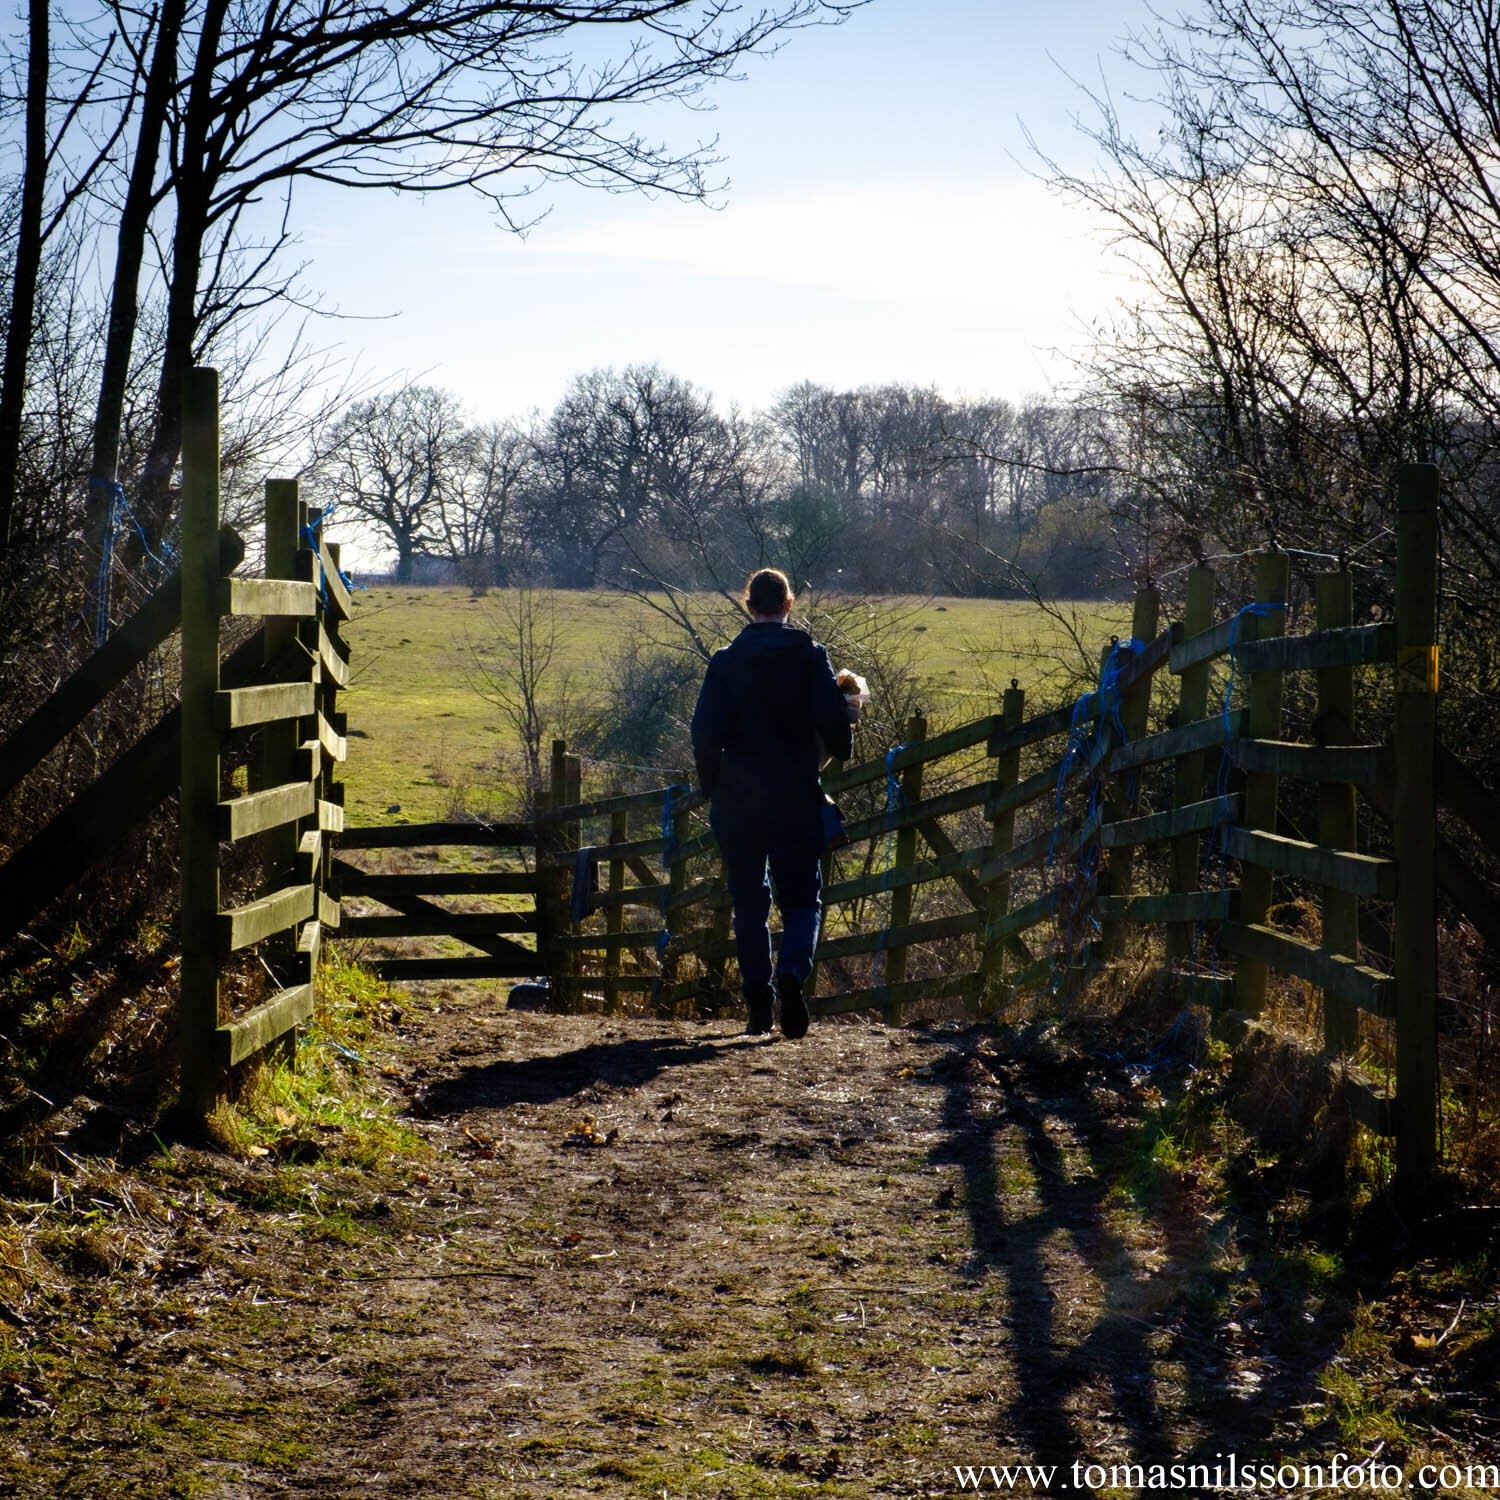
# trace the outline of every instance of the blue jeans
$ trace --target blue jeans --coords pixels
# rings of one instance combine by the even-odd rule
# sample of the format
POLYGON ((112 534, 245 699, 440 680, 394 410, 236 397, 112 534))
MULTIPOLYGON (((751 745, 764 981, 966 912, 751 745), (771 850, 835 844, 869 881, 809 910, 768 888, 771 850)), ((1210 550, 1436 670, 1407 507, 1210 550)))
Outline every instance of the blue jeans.
POLYGON ((821 919, 822 822, 810 823, 805 831, 790 835, 783 833, 773 843, 765 833, 739 825, 740 819, 714 820, 714 830, 725 864, 742 985, 746 995, 763 990, 773 978, 771 940, 768 921, 773 893, 784 926, 775 973, 790 975, 805 983, 811 972, 821 919))

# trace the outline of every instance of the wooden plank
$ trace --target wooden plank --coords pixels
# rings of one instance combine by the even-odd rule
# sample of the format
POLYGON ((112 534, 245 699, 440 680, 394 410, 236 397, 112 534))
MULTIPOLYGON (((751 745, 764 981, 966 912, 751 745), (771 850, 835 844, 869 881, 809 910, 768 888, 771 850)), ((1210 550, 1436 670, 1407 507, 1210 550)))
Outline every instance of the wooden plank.
MULTIPOLYGON (((538 971, 537 955, 527 950, 521 950, 525 958, 473 957, 435 958, 379 958, 363 960, 363 966, 382 980, 392 983, 416 982, 441 979, 458 980, 483 980, 499 978, 532 978, 538 971)), ((560 985, 560 976, 552 976, 553 985, 560 985)), ((591 982, 597 987, 600 982, 596 979, 591 982)))
MULTIPOLYGON (((669 912, 675 912, 705 902, 715 905, 716 883, 713 879, 707 879, 675 889, 669 884, 664 908, 669 912)), ((721 893, 723 901, 727 902, 728 898, 726 893, 721 893)))
POLYGON ((232 1067, 266 1048, 297 1026, 309 1020, 314 1012, 314 986, 309 982, 284 990, 243 1016, 216 1028, 214 1036, 216 1059, 220 1068, 232 1067))
POLYGON ((118 847, 134 827, 180 786, 180 709, 174 709, 0 866, 0 938, 18 931, 38 911, 47 906, 97 862, 118 847))
POLYGON ((975 998, 982 992, 982 977, 974 972, 905 981, 900 984, 844 992, 837 995, 814 997, 809 1004, 810 1014, 820 1017, 847 1014, 863 1010, 885 1009, 892 1005, 901 1009, 924 1000, 934 999, 975 998))
MULTIPOLYGON (((0 869, 0 938, 16 931, 123 841, 166 797, 180 788, 181 709, 174 708, 23 846, 0 869)), ((258 668, 263 645, 259 630, 226 657, 222 669, 224 680, 240 680, 258 668)))
MULTIPOLYGON (((1276 826, 1280 776, 1285 773, 1284 760, 1252 754, 1247 759, 1237 753, 1248 741, 1238 741, 1227 750, 1231 761, 1245 771, 1243 823, 1252 828, 1274 833, 1276 826)), ((1267 550, 1257 555, 1255 570, 1255 598, 1264 613, 1244 618, 1241 640, 1283 633, 1291 560, 1281 551, 1267 550)), ((1247 675, 1248 733, 1258 742, 1280 742, 1284 681, 1280 673, 1265 671, 1247 675)), ((1273 874, 1259 866, 1247 865, 1240 872, 1241 910, 1246 921, 1255 925, 1266 921, 1273 897, 1273 874)), ((1258 1015, 1263 1007, 1267 977, 1265 965, 1253 955, 1240 954, 1236 969, 1236 1005, 1247 1014, 1258 1015)))
POLYGON ((1053 852, 1062 857, 1069 852, 1070 842, 1077 839, 1084 827, 1084 820, 1077 814, 1070 814, 1060 821, 1056 829, 1047 829, 1013 848, 1009 853, 991 859, 980 867, 979 879, 986 883, 1001 878, 1027 866, 1044 862, 1053 852))
POLYGON ((322 917, 317 911, 316 890, 311 884, 283 887, 239 908, 218 912, 219 947, 226 952, 236 951, 315 916, 322 917))
POLYGON ((1169 668, 1172 673, 1179 674, 1192 667, 1207 664, 1228 653, 1232 643, 1237 644, 1246 637, 1246 621, 1232 616, 1204 631, 1181 639, 1172 646, 1169 653, 1169 668))
MULTIPOLYGON (((906 930, 911 924, 913 889, 908 884, 894 888, 891 898, 889 919, 876 954, 886 953, 883 983, 898 987, 906 978, 907 951, 904 943, 891 941, 892 935, 906 930)), ((920 759, 900 773, 901 809, 906 812, 921 802, 924 766, 920 759)), ((901 868, 915 863, 917 832, 915 823, 902 824, 895 841, 895 866, 901 868)), ((926 737, 926 718, 917 713, 908 719, 904 728, 907 747, 919 745, 926 737)), ((900 1002, 887 998, 886 1021, 898 1026, 901 1020, 900 1002)), ((881 958, 877 956, 876 962, 878 974, 881 958)))
POLYGON ((347 915, 342 916, 341 935, 351 938, 382 938, 432 936, 450 936, 468 941, 473 936, 496 936, 509 933, 535 933, 537 925, 535 914, 498 912, 457 913, 431 908, 417 912, 394 915, 347 915))
POLYGON ((1221 714, 1187 723, 1180 727, 1130 741, 1115 747, 1109 759, 1108 769, 1111 774, 1118 774, 1194 752, 1221 749, 1231 740, 1244 735, 1248 724, 1248 714, 1242 710, 1230 713, 1227 731, 1225 717, 1221 714))
MULTIPOLYGON (((1120 696, 1131 695, 1169 661, 1171 648, 1181 637, 1181 624, 1174 622, 1158 634, 1154 634, 1118 673, 1115 686, 1120 696)), ((1150 612, 1144 616, 1136 615, 1132 623, 1132 634, 1136 635, 1135 624, 1149 622, 1153 632, 1159 609, 1159 595, 1155 605, 1149 606, 1150 612)), ((1155 594, 1155 588, 1148 588, 1144 593, 1155 594)))
POLYGON ((1436 792, 1439 805, 1456 814, 1495 856, 1500 857, 1500 799, 1490 792, 1458 757, 1441 745, 1435 748, 1436 764, 1436 792))
POLYGON ((1302 879, 1368 899, 1392 900, 1396 893, 1397 866, 1394 861, 1343 851, 1242 827, 1230 827, 1225 830, 1226 850, 1231 856, 1285 876, 1302 879))
MULTIPOLYGON (((987 746, 987 754, 993 758, 1011 750, 1021 750, 1039 741, 1069 731, 1072 722, 1073 704, 1065 706, 1041 715, 1014 728, 1000 728, 992 735, 987 746)), ((1088 717, 1097 717, 1097 706, 1088 717)))
MULTIPOLYGON (((1319 740, 1326 743, 1338 737, 1337 726, 1354 724, 1356 702, 1354 669, 1346 664, 1321 666, 1317 674, 1317 720, 1319 740)), ((1319 823, 1318 842, 1326 847, 1352 853, 1357 851, 1357 794, 1351 783, 1323 782, 1318 785, 1319 823)), ((1356 960, 1360 957, 1358 897, 1343 889, 1327 885, 1320 893, 1321 936, 1325 945, 1356 960)), ((1316 582, 1317 623, 1321 631, 1344 630, 1353 624, 1353 575, 1347 567, 1319 575, 1316 582)), ((1358 1011, 1337 995, 1325 994, 1323 1009, 1324 1048, 1333 1055, 1355 1051, 1359 1043, 1358 1011)))
MULTIPOLYGON (((638 793, 619 795, 552 809, 539 810, 538 821, 543 827, 612 813, 651 810, 658 814, 658 823, 664 808, 667 787, 638 793)), ((674 803, 683 800, 681 793, 674 803)))
POLYGON ((1001 717, 997 715, 988 715, 918 743, 909 743, 889 759, 889 771, 897 773, 987 741, 1002 726, 1001 717))
POLYGON ((302 834, 298 840, 297 851, 298 857, 314 868, 320 863, 323 852, 323 837, 321 831, 315 828, 302 834))
POLYGON ((321 618, 318 625, 318 656, 324 670, 339 688, 346 688, 351 677, 346 650, 330 635, 321 618))
POLYGON ((1135 923, 1208 923, 1233 918, 1237 913, 1236 892, 1229 890, 1197 890, 1162 894, 1100 896, 1098 903, 1100 918, 1135 923))
POLYGON ((321 831, 342 835, 345 825, 345 809, 337 803, 324 800, 320 800, 317 807, 318 825, 321 831))
POLYGON ((324 753, 336 764, 347 760, 347 740, 332 727, 322 712, 317 712, 315 718, 318 744, 324 753))
POLYGON ((983 909, 988 906, 989 890, 969 873, 977 864, 976 856, 983 856, 984 851, 960 851, 935 820, 928 819, 918 824, 917 831, 939 859, 950 858, 963 860, 944 872, 944 877, 953 880, 976 908, 983 909))
POLYGON ((926 920, 891 928, 884 932, 863 933, 819 943, 818 956, 820 961, 857 954, 881 951, 893 952, 906 946, 974 933, 980 930, 984 920, 982 912, 968 912, 957 915, 926 920))
MULTIPOLYGON (((674 847, 665 854, 664 862, 673 873, 692 859, 716 849, 716 842, 710 829, 695 837, 678 839, 674 836, 674 847)), ((674 824, 686 822, 686 814, 681 814, 673 820, 674 824)))
POLYGON ((1260 738, 1234 740, 1226 749, 1232 762, 1247 773, 1311 781, 1345 782, 1365 786, 1389 780, 1393 773, 1394 760, 1390 749, 1378 745, 1318 746, 1260 738))
POLYGON ((587 934, 565 935, 557 938, 557 946, 560 951, 573 952, 615 952, 633 950, 656 950, 660 936, 660 929, 650 930, 630 930, 615 934, 587 934))
MULTIPOLYGON (((74 730, 123 679, 177 628, 181 613, 181 573, 175 571, 149 596, 137 611, 109 635, 103 646, 87 658, 45 701, 27 716, 0 748, 0 798, 20 782, 53 747, 74 730)), ((219 533, 219 566, 222 572, 238 565, 244 554, 244 544, 232 528, 224 527, 219 533)))
MULTIPOLYGON (((1150 676, 1139 676, 1126 685, 1126 668, 1140 665, 1140 661, 1115 662, 1115 679, 1118 709, 1112 716, 1120 743, 1144 740, 1149 717, 1150 676)), ((1101 894, 1130 892, 1134 887, 1134 849, 1129 841, 1106 844, 1101 841, 1101 856, 1097 887, 1101 894)), ((1102 820, 1106 827, 1132 816, 1139 798, 1139 777, 1114 773, 1105 781, 1102 820)), ((1131 638, 1137 641, 1156 640, 1161 597, 1152 585, 1137 591, 1133 599, 1131 638)), ((1112 762, 1118 751, 1109 721, 1103 717, 1092 761, 1112 762)), ((1098 939, 1105 954, 1116 956, 1126 936, 1124 927, 1102 923, 1098 939)))
POLYGON ((1105 847, 1151 843, 1235 823, 1242 813, 1242 798, 1237 794, 1231 796, 1210 798, 1184 806, 1103 825, 1101 840, 1105 847))
POLYGON ((1389 1018, 1395 1014, 1396 984, 1394 977, 1290 935, 1262 925, 1235 919, 1221 924, 1219 942, 1224 949, 1274 968, 1326 990, 1333 990, 1370 1014, 1389 1018))
POLYGON ((1393 661, 1395 656, 1395 625, 1389 621, 1376 624, 1325 628, 1302 635, 1258 637, 1238 648, 1236 658, 1239 667, 1247 672, 1303 670, 1347 667, 1393 661))
POLYGON ((345 826, 340 833, 339 846, 345 850, 388 848, 408 848, 427 845, 495 847, 535 847, 537 837, 534 825, 522 823, 491 823, 442 821, 416 824, 345 826))
MULTIPOLYGON (((991 791, 985 805, 987 819, 991 822, 989 855, 991 859, 1003 857, 1014 847, 1015 806, 1019 805, 1017 800, 1020 754, 1019 750, 1010 750, 995 759, 991 791)), ((1002 877, 981 888, 986 892, 984 907, 986 919, 979 964, 984 986, 975 1000, 981 1009, 987 999, 998 998, 1003 985, 1006 962, 1006 946, 990 935, 998 922, 1003 921, 1010 909, 1011 883, 1008 877, 1002 877)), ((1023 722, 1025 696, 1015 678, 1003 695, 999 729, 1006 730, 1017 728, 1023 722)), ((1044 780, 1055 780, 1048 771, 1041 774, 1044 780)))
MULTIPOLYGON (((614 936, 624 932, 625 882, 625 861, 616 854, 608 860, 609 891, 597 894, 589 903, 590 910, 598 910, 602 899, 607 899, 606 930, 608 935, 614 936)), ((607 1012, 614 1013, 620 1009, 620 991, 616 982, 620 973, 620 954, 612 951, 606 953, 604 1001, 607 1012)), ((610 845, 614 849, 628 840, 628 810, 616 809, 610 812, 610 845)), ((661 886, 663 892, 669 887, 661 886)))
POLYGON ((1050 888, 1041 895, 1013 910, 987 921, 981 932, 981 941, 986 945, 1002 944, 1008 939, 1029 930, 1052 916, 1056 900, 1056 891, 1050 888))
MULTIPOLYGON (((1182 635, 1198 635, 1212 624, 1217 580, 1213 570, 1201 563, 1190 569, 1186 581, 1182 635)), ((1196 892, 1200 884, 1201 838, 1196 830, 1174 837, 1169 854, 1170 865, 1169 886, 1174 893, 1196 892)), ((1209 757, 1206 748, 1179 753, 1173 772, 1172 807, 1182 807, 1202 800, 1205 787, 1205 768, 1209 757)), ((1207 663, 1186 668, 1179 676, 1177 722, 1184 726, 1202 721, 1206 713, 1209 676, 1207 663)), ((1185 961, 1193 943, 1193 929, 1187 924, 1169 925, 1163 941, 1169 965, 1185 961)), ((1237 732, 1231 721, 1231 734, 1237 732)))
POLYGON ((894 867, 889 871, 872 873, 832 883, 823 889, 822 899, 826 907, 895 889, 903 885, 915 885, 953 876, 955 872, 977 870, 991 856, 985 848, 954 852, 939 859, 916 861, 905 867, 894 867))
POLYGON ((228 577, 220 580, 215 597, 216 611, 222 617, 314 617, 317 611, 317 592, 314 585, 294 579, 228 577))
MULTIPOLYGON (((590 912, 602 910, 609 912, 631 907, 659 908, 663 897, 671 888, 666 882, 632 887, 625 886, 591 895, 588 902, 590 912)), ((698 892, 698 887, 693 887, 694 892, 698 892)))
POLYGON ((973 785, 903 806, 848 823, 846 830, 852 842, 859 842, 867 838, 884 837, 890 832, 913 828, 924 822, 983 804, 990 793, 987 783, 980 781, 973 785))
POLYGON ((387 896, 422 895, 426 896, 536 894, 539 887, 537 874, 530 872, 435 872, 421 874, 370 874, 336 858, 334 866, 341 879, 342 894, 367 896, 384 901, 387 896))
POLYGON ((310 815, 314 812, 315 799, 314 788, 310 782, 295 782, 219 802, 219 839, 237 841, 310 815))
MULTIPOLYGON (((1012 786, 995 790, 985 802, 984 813, 988 820, 998 820, 1041 798, 1055 794, 1059 775, 1058 765, 1053 764, 1012 786)), ((1077 772, 1077 762, 1070 762, 1069 781, 1077 772)), ((1019 752, 1006 752, 1018 757, 1019 752)))
POLYGON ((322 586, 328 612, 341 621, 352 619, 352 600, 340 572, 337 559, 332 556, 327 542, 319 534, 318 543, 318 556, 322 569, 322 586))
POLYGON ((260 686, 216 691, 214 698, 214 725, 221 732, 313 714, 316 706, 316 689, 312 682, 302 681, 264 684, 260 686))
POLYGON ((298 933, 296 943, 297 950, 301 953, 313 956, 315 968, 317 956, 320 952, 322 937, 321 923, 314 921, 304 924, 298 933))

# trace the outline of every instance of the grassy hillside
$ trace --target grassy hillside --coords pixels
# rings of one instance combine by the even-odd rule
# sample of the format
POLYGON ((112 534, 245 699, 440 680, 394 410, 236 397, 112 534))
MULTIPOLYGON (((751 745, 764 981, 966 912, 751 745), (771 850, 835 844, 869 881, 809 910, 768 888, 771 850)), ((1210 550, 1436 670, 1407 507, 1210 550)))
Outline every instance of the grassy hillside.
MULTIPOLYGON (((517 751, 516 739, 500 710, 481 695, 482 667, 501 674, 514 648, 505 615, 510 596, 499 590, 476 600, 465 590, 375 587, 356 593, 356 615, 348 629, 355 674, 346 700, 351 734, 347 779, 351 822, 381 821, 394 804, 412 821, 442 817, 461 796, 471 808, 499 805, 507 772, 502 760, 517 751)), ((1064 624, 1028 604, 943 598, 891 602, 890 644, 909 655, 930 693, 929 712, 947 722, 987 712, 1011 677, 1019 680, 1035 705, 1058 693, 1061 676, 1080 659, 1064 624)), ((652 610, 640 601, 608 593, 560 592, 553 596, 557 634, 549 697, 565 683, 575 714, 599 695, 613 656, 636 630, 668 633, 652 610)), ((1115 605, 1082 604, 1062 606, 1082 639, 1097 647, 1128 623, 1128 609, 1115 605)))

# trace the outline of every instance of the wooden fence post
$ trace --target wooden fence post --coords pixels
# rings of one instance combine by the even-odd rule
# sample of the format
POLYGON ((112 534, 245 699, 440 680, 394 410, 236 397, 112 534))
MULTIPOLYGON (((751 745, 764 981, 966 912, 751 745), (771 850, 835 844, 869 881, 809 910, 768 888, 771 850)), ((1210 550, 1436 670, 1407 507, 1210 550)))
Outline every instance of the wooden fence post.
MULTIPOLYGON (((576 869, 577 855, 582 843, 582 825, 580 820, 570 820, 561 832, 565 855, 559 894, 568 915, 562 925, 572 932, 571 905, 571 882, 577 878, 576 869)), ((573 986, 567 1009, 571 1011, 586 1010, 583 982, 587 960, 581 952, 569 950, 565 959, 566 973, 581 982, 573 986)), ((566 755, 565 760, 564 806, 581 805, 581 758, 574 755, 566 755)))
MULTIPOLYGON (((621 952, 617 947, 606 948, 604 966, 605 975, 604 994, 605 1009, 610 1014, 618 1013, 620 1007, 620 990, 616 982, 621 966, 621 952)), ((610 813, 610 844, 624 843, 628 836, 628 813, 621 808, 610 813)), ((609 862, 608 890, 613 895, 618 895, 625 890, 625 865, 621 858, 612 858, 609 862)), ((624 907, 613 903, 606 910, 606 932, 611 938, 624 932, 624 907)))
MULTIPOLYGON (((914 890, 912 885, 902 885, 893 892, 888 927, 893 930, 910 924, 914 890)), ((916 861, 918 830, 914 824, 898 830, 895 843, 895 868, 905 868, 916 861)), ((900 786, 901 793, 900 806, 911 806, 921 801, 924 766, 919 762, 901 773, 900 786)), ((905 981, 908 949, 902 944, 889 951, 886 958, 888 991, 905 981)), ((906 723, 906 743, 909 747, 925 740, 927 727, 924 715, 915 714, 906 723)), ((899 1025, 901 1021, 900 1003, 888 998, 885 1009, 888 1024, 899 1025)))
MULTIPOLYGON (((1187 640, 1210 629, 1214 622, 1216 576, 1212 569, 1200 563, 1188 572, 1182 633, 1187 640)), ((1191 833, 1176 837, 1171 844, 1170 890, 1175 893, 1188 893, 1200 889, 1201 834, 1191 833)), ((1203 662, 1183 670, 1179 683, 1178 724, 1180 728, 1206 717, 1210 668, 1209 663, 1203 662)), ((1175 766, 1173 807, 1184 807, 1203 798, 1205 778, 1205 752, 1200 750, 1178 757, 1175 766)), ((1193 923, 1168 923, 1165 936, 1168 963, 1183 961, 1192 947, 1193 923)))
MULTIPOLYGON (((265 489, 264 547, 264 575, 266 579, 295 580, 304 510, 296 480, 268 480, 265 489)), ((261 835, 261 858, 272 889, 296 883, 317 883, 318 867, 299 870, 299 844, 304 833, 319 827, 316 792, 311 816, 270 829, 261 835)), ((295 720, 282 720, 262 726, 257 769, 259 789, 269 789, 306 779, 307 767, 300 764, 299 746, 304 738, 295 720)), ((262 954, 275 979, 283 988, 313 981, 317 955, 303 951, 293 931, 278 933, 266 941, 262 954)), ((282 657, 299 637, 300 624, 295 618, 271 616, 263 619, 263 660, 268 666, 282 657)), ((288 1062, 295 1061, 295 1028, 289 1029, 281 1043, 288 1062)), ((316 619, 312 621, 311 659, 317 661, 316 619)), ((318 781, 316 761, 311 772, 315 788, 318 781)))
POLYGON ((1398 472, 1398 518, 1396 580, 1396 664, 1394 821, 1398 884, 1395 920, 1397 1132, 1398 1180, 1407 1194, 1421 1192, 1437 1162, 1438 1065, 1436 1038, 1436 845, 1434 780, 1438 654, 1437 650, 1439 478, 1435 465, 1403 465, 1398 472))
POLYGON ((195 367, 184 377, 183 486, 181 506, 182 602, 180 862, 180 912, 182 959, 179 969, 178 1032, 181 1108, 189 1115, 202 1116, 213 1108, 219 1088, 213 1053, 214 1035, 219 1023, 217 926, 219 901, 218 816, 220 764, 214 701, 219 687, 219 636, 216 594, 220 574, 218 536, 220 503, 218 377, 215 370, 195 367))
MULTIPOLYGON (((1355 671, 1351 665, 1317 670, 1317 740, 1321 745, 1352 744, 1355 712, 1355 671)), ((1320 782, 1319 787, 1319 842, 1326 847, 1354 852, 1357 848, 1356 788, 1348 782, 1320 782)), ((1324 885, 1320 894, 1322 946, 1356 961, 1359 956, 1358 896, 1324 885)), ((1347 627, 1353 624, 1353 581, 1351 572, 1346 568, 1317 576, 1316 625, 1319 630, 1347 627)), ((1353 1052, 1358 1042, 1358 1012, 1350 1000, 1326 989, 1322 994, 1325 1050, 1337 1055, 1353 1052)))
MULTIPOLYGON (((564 805, 566 778, 566 741, 554 738, 551 749, 549 784, 537 790, 537 893, 536 900, 538 961, 543 973, 551 980, 563 980, 564 954, 557 941, 564 934, 566 909, 558 907, 562 858, 560 825, 550 820, 550 813, 564 805)), ((552 1003, 556 1009, 566 1003, 566 982, 552 985, 552 1003)))
MULTIPOLYGON (((1147 728, 1152 679, 1149 675, 1133 685, 1119 705, 1120 723, 1126 744, 1140 738, 1147 728)), ((1125 846, 1107 851, 1101 872, 1100 894, 1131 894, 1134 882, 1134 860, 1132 848, 1125 846)), ((1134 595, 1131 631, 1132 638, 1144 646, 1155 639, 1159 622, 1160 596, 1153 586, 1134 595)), ((1127 789, 1128 777, 1117 779, 1104 813, 1105 821, 1114 821, 1128 814, 1135 801, 1127 789)), ((1100 947, 1105 957, 1118 953, 1124 933, 1124 924, 1112 921, 1101 924, 1100 947)), ((1101 704, 1100 735, 1109 732, 1103 717, 1108 710, 1101 704)))
MULTIPOLYGON (((1241 623, 1240 638, 1245 641, 1283 634, 1290 568, 1287 554, 1277 551, 1264 551, 1257 556, 1255 576, 1256 602, 1275 606, 1264 616, 1246 615, 1241 623)), ((1254 739, 1279 740, 1282 720, 1283 677, 1280 671, 1270 670, 1249 674, 1249 736, 1254 739)), ((1248 773, 1245 780, 1244 827, 1274 833, 1277 811, 1278 780, 1273 774, 1248 773)), ((1240 916, 1246 924, 1265 924, 1273 896, 1273 876, 1270 868, 1246 862, 1241 869, 1240 916)), ((1248 1016, 1259 1016, 1264 1004, 1268 965, 1263 960, 1239 956, 1235 973, 1235 1002, 1238 1009, 1248 1016)))
MULTIPOLYGON (((982 986, 976 1001, 981 1013, 991 1013, 1004 1002, 1005 943, 992 937, 984 942, 980 960, 982 986)), ((1015 788, 1019 778, 1020 751, 1019 747, 1004 752, 996 758, 991 785, 991 798, 996 799, 1015 788)), ((985 914, 986 932, 1009 912, 1011 879, 1007 875, 989 883, 985 914)), ((997 858, 1011 852, 1014 842, 1015 809, 991 815, 991 857, 997 858)), ((1001 727, 1008 732, 1019 728, 1024 718, 1025 693, 1013 678, 1002 699, 1001 727)))
MULTIPOLYGON (((688 860, 675 858, 685 842, 689 824, 687 812, 671 810, 663 808, 663 825, 670 821, 670 837, 668 851, 673 860, 668 867, 668 899, 665 903, 663 921, 667 939, 660 965, 662 995, 678 980, 679 958, 673 944, 678 935, 673 929, 673 921, 685 921, 682 908, 674 905, 674 900, 687 888, 688 860)), ((663 793, 672 804, 678 801, 669 790, 663 793)))

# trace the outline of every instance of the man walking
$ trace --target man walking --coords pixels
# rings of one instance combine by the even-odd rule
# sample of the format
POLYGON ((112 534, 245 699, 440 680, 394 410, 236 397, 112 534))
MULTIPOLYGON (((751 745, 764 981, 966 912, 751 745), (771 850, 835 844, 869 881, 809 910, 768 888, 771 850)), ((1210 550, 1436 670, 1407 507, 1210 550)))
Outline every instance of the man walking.
POLYGON ((802 989, 810 974, 821 918, 821 855, 824 847, 823 796, 818 778, 820 751, 844 761, 853 753, 850 711, 824 648, 806 632, 787 625, 794 598, 787 577, 777 570, 765 569, 750 575, 743 601, 750 620, 733 642, 711 658, 692 720, 692 740, 700 784, 711 801, 710 822, 726 866, 739 965, 752 1035, 771 1031, 775 1000, 780 999, 780 1028, 789 1039, 805 1035, 810 1017, 802 989), (774 983, 768 919, 773 889, 784 927, 774 983))

